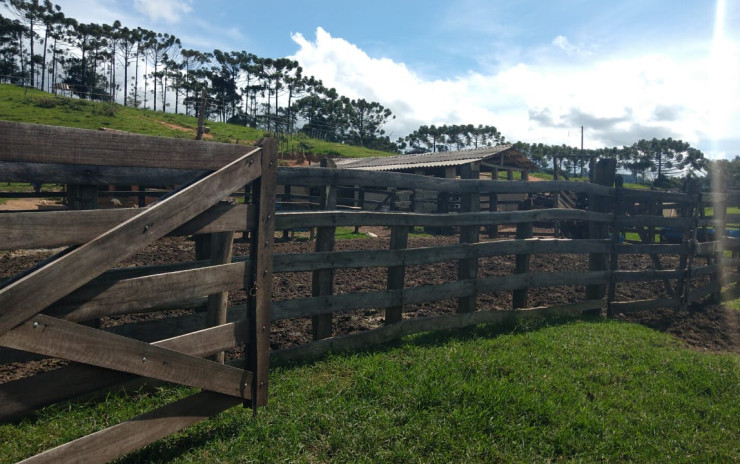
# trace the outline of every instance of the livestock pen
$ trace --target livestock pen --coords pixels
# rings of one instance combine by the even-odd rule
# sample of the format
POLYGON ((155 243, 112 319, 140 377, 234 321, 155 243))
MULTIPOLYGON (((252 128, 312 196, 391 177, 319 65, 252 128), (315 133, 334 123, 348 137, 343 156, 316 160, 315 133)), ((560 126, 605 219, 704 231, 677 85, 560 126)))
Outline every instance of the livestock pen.
POLYGON ((255 148, 1 122, 0 157, 4 181, 85 184, 185 185, 148 207, 103 210, 15 212, 0 213, 4 250, 65 247, 52 259, 0 284, 0 362, 3 366, 48 356, 78 362, 0 384, 0 419, 9 420, 50 404, 155 379, 199 387, 203 393, 31 458, 39 462, 89 453, 90 459, 109 460, 236 404, 263 405, 267 399, 269 357, 292 360, 312 359, 327 352, 363 348, 412 334, 529 317, 606 310, 607 315, 663 307, 680 309, 704 298, 736 293, 738 260, 724 253, 737 251, 737 241, 726 233, 740 218, 726 214, 727 206, 738 204, 739 195, 725 192, 703 193, 696 185, 684 193, 622 189, 611 159, 598 161, 595 182, 515 182, 475 179, 442 179, 395 173, 313 168, 276 168, 271 143, 255 148), (459 213, 374 212, 336 208, 336 191, 357 186, 378 189, 417 189, 461 196, 459 213), (195 259, 118 268, 117 263, 165 235, 194 237, 195 259), (277 184, 319 188, 322 211, 273 212, 277 184), (389 227, 390 236, 383 249, 364 249, 350 242, 336 246, 336 227, 389 227), (269 326, 295 320, 310 321, 310 342, 270 350, 269 326), (274 230, 318 228, 310 252, 275 253, 274 230), (588 196, 587 209, 531 209, 531 195, 570 192, 588 196), (375 269, 383 273, 382 285, 337 289, 336 275, 358 269, 375 269), (480 196, 521 193, 520 211, 480 211, 480 196), (534 232, 572 221, 583 225, 589 236, 576 239, 538 238, 534 232), (413 246, 416 228, 452 228, 456 235, 434 246, 413 246), (347 334, 335 329, 337 313, 373 317, 368 330, 347 334), (620 287, 657 282, 663 289, 653 298, 631 299, 620 287), (285 276, 298 275, 307 282, 304 291, 275 299, 285 276), (417 306, 441 301, 454 302, 448 311, 428 317, 409 317, 417 306), (564 288, 575 289, 562 302, 531 298, 535 290, 564 288), (483 238, 480 230, 493 226, 513 226, 517 234, 511 238, 483 238), (249 205, 219 201, 249 183, 249 205), (680 243, 656 243, 655 236, 662 227, 680 232, 680 243), (106 324, 105 319, 124 315, 151 315, 146 321, 106 324), (247 236, 246 255, 234 255, 234 232, 247 236), (425 281, 429 267, 449 270, 443 277, 425 281), (228 351, 228 365, 202 358, 228 351), (491 294, 509 294, 506 307, 487 299, 491 294), (702 228, 714 229, 713 241, 700 242, 702 228), (641 237, 637 243, 620 240, 624 231, 641 237), (648 265, 635 266, 631 256, 643 256, 648 265), (659 213, 665 208, 678 212, 671 218, 659 213), (705 217, 707 202, 713 205, 713 216, 705 217), (534 261, 550 262, 545 270, 534 261), (508 265, 495 258, 510 257, 508 265))

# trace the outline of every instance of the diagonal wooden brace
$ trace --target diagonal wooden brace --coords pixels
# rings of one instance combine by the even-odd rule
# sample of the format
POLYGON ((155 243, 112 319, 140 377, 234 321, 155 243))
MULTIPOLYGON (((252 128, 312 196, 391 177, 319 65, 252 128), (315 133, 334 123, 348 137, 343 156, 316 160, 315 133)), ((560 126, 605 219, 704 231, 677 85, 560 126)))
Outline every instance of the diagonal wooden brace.
POLYGON ((204 389, 246 399, 251 397, 251 387, 253 375, 251 372, 168 349, 48 316, 38 314, 28 321, 0 337, 0 345, 50 356, 54 356, 73 361, 204 389))
POLYGON ((260 177, 262 172, 260 156, 262 149, 257 148, 202 179, 178 191, 174 194, 78 248, 17 281, 0 290, 0 336, 42 311, 46 307, 83 285, 124 259, 147 246, 217 203, 224 197, 260 177))

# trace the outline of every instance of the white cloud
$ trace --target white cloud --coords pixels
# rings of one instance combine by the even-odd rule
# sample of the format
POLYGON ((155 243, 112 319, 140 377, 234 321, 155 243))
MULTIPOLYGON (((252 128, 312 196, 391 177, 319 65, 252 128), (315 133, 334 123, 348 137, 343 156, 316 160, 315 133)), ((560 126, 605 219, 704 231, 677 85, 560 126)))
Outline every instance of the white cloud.
POLYGON ((580 45, 578 46, 571 43, 568 38, 562 35, 558 35, 552 42, 555 47, 565 52, 569 55, 576 55, 587 56, 592 55, 592 52, 586 49, 584 46, 580 45))
MULTIPOLYGON (((553 57, 545 56, 531 64, 517 63, 491 74, 468 72, 445 80, 425 80, 404 64, 385 58, 372 57, 346 40, 333 37, 322 28, 318 28, 314 42, 297 33, 292 37, 300 48, 293 57, 300 62, 308 75, 314 75, 344 95, 375 100, 392 110, 398 118, 386 128, 393 138, 405 135, 422 124, 444 124, 465 123, 494 125, 510 140, 576 145, 580 144, 580 125, 585 126, 587 147, 627 145, 646 137, 674 137, 696 144, 712 137, 730 140, 733 135, 728 130, 718 135, 716 126, 711 124, 713 109, 708 103, 716 98, 717 90, 712 87, 713 75, 708 69, 709 57, 688 60, 682 57, 633 50, 618 57, 553 63, 553 57)), ((725 98, 723 113, 732 119, 726 126, 738 127, 740 120, 740 102, 735 98, 725 98)), ((553 43, 566 50, 577 50, 563 37, 553 43)), ((698 147, 709 152, 710 147, 698 147)))
POLYGON ((133 4, 135 9, 146 16, 153 21, 163 21, 167 23, 176 23, 180 21, 184 15, 188 14, 192 11, 191 0, 134 0, 133 4))

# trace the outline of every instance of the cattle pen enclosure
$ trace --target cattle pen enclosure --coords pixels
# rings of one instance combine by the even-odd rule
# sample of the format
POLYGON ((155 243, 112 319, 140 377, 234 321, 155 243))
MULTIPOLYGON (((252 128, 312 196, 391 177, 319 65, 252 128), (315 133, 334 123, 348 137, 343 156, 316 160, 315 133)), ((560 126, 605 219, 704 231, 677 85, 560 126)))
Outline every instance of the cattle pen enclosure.
POLYGON ((0 284, 0 364, 51 356, 76 362, 65 367, 0 384, 0 418, 7 421, 43 406, 150 378, 203 388, 202 393, 29 459, 34 463, 83 456, 106 461, 244 401, 255 407, 267 401, 268 356, 294 360, 309 359, 331 351, 362 348, 419 332, 456 328, 525 316, 605 311, 610 314, 665 307, 683 308, 695 301, 736 294, 737 240, 725 231, 740 223, 740 216, 726 213, 728 205, 738 205, 740 196, 725 192, 706 193, 695 187, 684 193, 631 190, 619 186, 611 159, 598 162, 596 182, 514 182, 477 179, 440 179, 404 174, 316 168, 281 168, 275 172, 274 148, 268 141, 258 148, 9 123, 3 123, 0 148, 1 181, 79 184, 183 185, 147 208, 67 211, 2 212, 3 250, 61 248, 54 257, 0 284), (336 207, 338 189, 358 187, 422 190, 460 196, 460 213, 370 212, 336 207), (165 235, 193 236, 196 249, 195 261, 115 268, 121 260, 165 235), (336 249, 335 228, 377 226, 391 229, 386 250, 336 249), (277 185, 300 185, 319 189, 322 211, 273 212, 277 185), (269 323, 310 318, 312 342, 269 353, 269 323), (311 253, 273 254, 274 229, 317 228, 311 253), (358 268, 384 269, 384 287, 337 293, 335 273, 358 268), (366 310, 381 312, 383 321, 377 328, 353 334, 334 333, 333 314, 366 310), (570 192, 588 197, 588 209, 531 209, 531 194, 570 192), (455 240, 435 247, 410 247, 409 235, 421 227, 455 229, 455 240), (577 300, 546 305, 531 305, 530 290, 559 287, 580 288, 577 300), (280 276, 297 272, 307 276, 306 295, 273 301, 272 288, 280 285, 280 276), (480 211, 481 195, 523 194, 520 211, 480 211), (664 290, 655 298, 638 300, 620 299, 619 287, 647 282, 660 282, 664 290), (453 299, 455 308, 448 314, 422 318, 403 318, 410 306, 453 299), (586 239, 536 238, 535 232, 573 222, 588 231, 586 239), (417 269, 444 264, 455 270, 441 282, 406 278, 417 269), (96 329, 99 320, 125 314, 161 314, 166 317, 96 329), (573 256, 567 267, 542 272, 531 266, 533 257, 573 256), (493 226, 514 226, 515 238, 485 239, 481 231, 493 226), (234 232, 249 235, 248 255, 233 256, 234 232), (511 294, 510 307, 487 307, 484 297, 494 293, 511 294), (221 364, 222 352, 244 346, 244 360, 221 364), (220 201, 247 184, 249 204, 220 201), (624 259, 633 255, 647 256, 650 268, 635 268, 624 259), (511 255, 512 266, 494 270, 489 258, 511 255), (663 243, 655 238, 660 231, 674 233, 677 243, 663 243), (236 302, 226 293, 241 289, 247 297, 236 302), (640 240, 621 240, 628 233, 640 240), (707 217, 705 205, 714 208, 707 217))

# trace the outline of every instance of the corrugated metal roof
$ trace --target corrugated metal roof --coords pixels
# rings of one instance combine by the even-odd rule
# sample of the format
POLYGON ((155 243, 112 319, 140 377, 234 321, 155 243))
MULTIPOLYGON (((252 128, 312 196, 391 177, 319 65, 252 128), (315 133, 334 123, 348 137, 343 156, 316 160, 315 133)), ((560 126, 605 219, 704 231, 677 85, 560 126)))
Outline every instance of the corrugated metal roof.
POLYGON ((381 171, 388 171, 409 170, 417 168, 448 166, 458 166, 474 162, 484 161, 494 157, 499 158, 504 152, 511 151, 511 155, 527 158, 509 144, 504 146, 488 147, 471 150, 404 155, 343 160, 335 160, 338 168, 357 169, 381 171))

